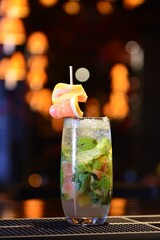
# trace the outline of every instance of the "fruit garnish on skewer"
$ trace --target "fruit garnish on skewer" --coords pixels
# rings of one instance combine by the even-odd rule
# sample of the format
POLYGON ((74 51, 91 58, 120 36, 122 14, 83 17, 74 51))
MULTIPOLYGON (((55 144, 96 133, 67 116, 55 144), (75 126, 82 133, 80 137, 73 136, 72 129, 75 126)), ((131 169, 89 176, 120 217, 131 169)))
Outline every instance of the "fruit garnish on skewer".
POLYGON ((72 80, 71 71, 70 74, 70 84, 62 83, 58 83, 54 88, 52 94, 52 101, 53 105, 51 106, 49 111, 51 116, 55 118, 74 117, 83 117, 83 113, 81 110, 79 106, 79 102, 86 102, 87 100, 87 95, 81 84, 74 85, 72 80))

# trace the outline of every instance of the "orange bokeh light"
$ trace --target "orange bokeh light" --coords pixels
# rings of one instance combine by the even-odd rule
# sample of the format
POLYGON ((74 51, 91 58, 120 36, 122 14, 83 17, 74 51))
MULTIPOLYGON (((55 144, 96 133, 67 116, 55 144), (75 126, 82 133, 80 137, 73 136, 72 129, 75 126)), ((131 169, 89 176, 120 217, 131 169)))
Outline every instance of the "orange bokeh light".
POLYGON ((71 1, 67 1, 69 2, 65 2, 63 5, 63 9, 66 13, 71 15, 75 15, 79 13, 81 9, 81 6, 79 2, 71 1))
POLYGON ((113 198, 111 202, 110 213, 110 215, 115 216, 120 216, 124 215, 126 208, 127 203, 127 199, 121 198, 113 198))
POLYGON ((44 201, 39 199, 27 199, 29 200, 25 200, 24 203, 24 214, 26 218, 41 218, 43 216, 44 208, 44 201))
POLYGON ((139 6, 145 2, 145 0, 123 0, 123 6, 127 9, 129 9, 127 10, 133 9, 139 6))
POLYGON ((130 84, 128 80, 129 79, 120 75, 117 75, 117 77, 113 79, 112 80, 111 84, 112 90, 118 92, 116 91, 121 92, 127 92, 130 88, 130 84))
POLYGON ((99 117, 100 115, 100 104, 98 100, 99 99, 93 98, 88 98, 88 99, 86 103, 85 116, 90 117, 99 117))
POLYGON ((40 4, 41 4, 46 7, 49 7, 53 6, 58 3, 58 0, 39 0, 40 4))
POLYGON ((100 0, 102 1, 98 1, 96 6, 98 11, 100 14, 104 14, 105 15, 106 14, 107 15, 112 13, 114 9, 113 8, 112 4, 108 1, 104 0, 100 0))
POLYGON ((2 60, 2 72, 1 72, 3 76, 2 76, 5 81, 5 86, 6 88, 11 90, 15 88, 17 84, 17 81, 25 80, 26 74, 26 64, 24 56, 21 52, 15 52, 12 56, 11 58, 5 59, 4 58, 4 63, 2 60))
POLYGON ((26 64, 24 56, 21 52, 17 51, 10 57, 12 58, 5 58, 1 60, 0 65, 0 73, 1 79, 8 80, 6 79, 11 79, 16 81, 20 80, 24 80, 26 75, 26 64))
POLYGON ((28 1, 26 0, 1 0, 0 7, 0 15, 10 17, 20 18, 24 18, 28 16, 30 12, 30 7, 29 9, 28 1))
POLYGON ((111 93, 109 103, 106 103, 103 108, 103 112, 105 116, 106 115, 111 119, 123 119, 127 116, 129 112, 128 99, 123 93, 111 93))
POLYGON ((129 73, 127 67, 123 64, 115 64, 112 68, 110 72, 111 80, 111 92, 109 98, 109 102, 108 102, 104 105, 103 110, 104 115, 107 115, 109 118, 114 119, 124 119, 129 113, 128 95, 127 95, 130 88, 130 85, 128 77, 129 77, 129 73))
POLYGON ((59 119, 53 118, 51 118, 51 126, 54 131, 60 133, 62 132, 63 124, 63 118, 59 119))
POLYGON ((118 75, 128 77, 129 74, 128 71, 127 67, 123 64, 119 63, 117 64, 116 64, 111 68, 110 73, 111 78, 116 78, 120 76, 118 75))
POLYGON ((41 54, 45 53, 48 49, 49 46, 47 36, 46 37, 45 33, 41 32, 37 31, 39 32, 35 32, 30 35, 27 41, 27 48, 28 52, 30 52, 32 54, 41 54))
POLYGON ((24 24, 23 24, 22 20, 21 20, 17 18, 9 18, 5 17, 0 20, 0 43, 3 44, 19 45, 24 44, 25 40, 26 40, 26 36, 24 24))
POLYGON ((51 100, 51 95, 52 93, 50 89, 46 89, 44 88, 38 91, 31 91, 27 92, 26 96, 25 97, 26 101, 29 105, 32 110, 41 113, 43 116, 48 117, 49 115, 49 109, 52 103, 51 100), (45 102, 44 100, 45 98, 45 102))
POLYGON ((36 70, 30 71, 28 72, 26 80, 27 80, 27 83, 31 90, 41 90, 39 89, 43 88, 44 84, 46 83, 48 79, 47 74, 43 69, 38 69, 36 70))
POLYGON ((10 59, 6 57, 7 58, 3 58, 0 62, 0 79, 3 80, 5 79, 5 73, 9 67, 10 59))
POLYGON ((32 56, 28 59, 27 64, 30 70, 46 69, 48 65, 48 58, 44 55, 34 55, 32 56))

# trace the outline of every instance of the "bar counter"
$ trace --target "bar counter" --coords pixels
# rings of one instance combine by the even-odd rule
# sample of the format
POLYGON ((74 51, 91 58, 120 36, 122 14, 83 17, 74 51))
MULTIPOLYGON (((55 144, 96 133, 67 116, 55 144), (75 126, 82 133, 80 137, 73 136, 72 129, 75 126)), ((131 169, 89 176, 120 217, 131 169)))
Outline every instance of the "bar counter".
POLYGON ((111 204, 108 220, 104 226, 69 226, 65 221, 60 199, 60 197, 54 192, 53 198, 48 192, 46 195, 41 192, 38 193, 35 189, 30 195, 25 191, 27 195, 21 192, 16 197, 5 192, 0 192, 0 239, 38 239, 45 238, 45 240, 50 239, 70 239, 68 240, 76 239, 80 240, 81 239, 91 240, 95 239, 120 240, 130 240, 134 239, 139 240, 147 240, 160 239, 160 205, 159 188, 131 188, 131 185, 130 188, 122 187, 115 188, 111 204))

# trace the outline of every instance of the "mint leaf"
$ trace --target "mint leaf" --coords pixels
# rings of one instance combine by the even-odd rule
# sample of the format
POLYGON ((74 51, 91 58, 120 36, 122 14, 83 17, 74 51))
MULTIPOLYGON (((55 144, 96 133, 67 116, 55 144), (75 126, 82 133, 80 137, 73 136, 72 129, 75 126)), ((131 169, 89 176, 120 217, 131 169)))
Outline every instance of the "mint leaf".
POLYGON ((91 137, 85 136, 81 136, 83 137, 79 137, 77 143, 78 152, 79 151, 84 151, 89 150, 93 148, 97 145, 97 143, 96 139, 95 139, 91 137))
POLYGON ((92 191, 90 193, 91 198, 92 202, 94 202, 96 204, 109 204, 111 200, 111 182, 109 176, 108 176, 104 174, 103 174, 101 179, 99 180, 94 179, 96 180, 94 180, 91 187, 92 191))
POLYGON ((89 189, 90 184, 90 180, 91 174, 86 172, 78 172, 75 174, 75 178, 74 180, 76 184, 76 189, 80 191, 81 193, 86 191, 87 189, 88 187, 89 189))

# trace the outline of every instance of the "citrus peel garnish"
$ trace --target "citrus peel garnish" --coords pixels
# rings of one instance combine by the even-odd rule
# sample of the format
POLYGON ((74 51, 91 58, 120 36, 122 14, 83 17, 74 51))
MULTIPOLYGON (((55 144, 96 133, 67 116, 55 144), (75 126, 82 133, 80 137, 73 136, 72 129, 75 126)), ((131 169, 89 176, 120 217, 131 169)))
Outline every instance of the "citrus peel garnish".
POLYGON ((61 83, 58 83, 54 88, 52 94, 52 101, 53 105, 51 106, 49 111, 51 116, 55 118, 72 117, 83 117, 83 113, 80 108, 78 102, 86 102, 87 98, 87 96, 81 84, 77 85, 61 83))
POLYGON ((55 104, 55 103, 60 101, 64 101, 73 97, 78 97, 78 101, 81 102, 86 102, 87 98, 86 92, 84 90, 81 84, 75 85, 71 84, 59 83, 54 87, 52 94, 52 103, 55 104))

